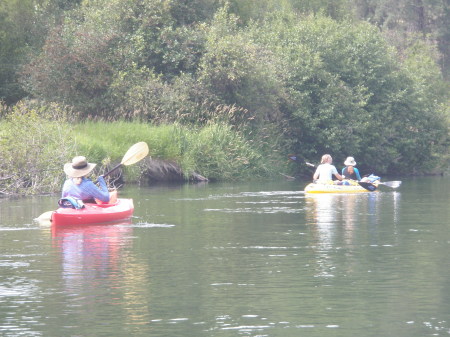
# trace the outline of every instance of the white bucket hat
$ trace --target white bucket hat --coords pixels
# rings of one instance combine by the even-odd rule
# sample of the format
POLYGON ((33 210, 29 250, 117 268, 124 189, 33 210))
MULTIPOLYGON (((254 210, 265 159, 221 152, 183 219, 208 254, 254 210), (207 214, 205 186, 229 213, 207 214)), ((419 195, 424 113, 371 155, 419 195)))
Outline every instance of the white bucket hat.
POLYGON ((77 156, 73 158, 71 163, 66 163, 64 166, 64 171, 67 175, 68 176, 72 178, 82 177, 86 175, 92 171, 95 168, 96 164, 92 163, 88 163, 85 157, 83 156, 77 156))
POLYGON ((347 157, 347 158, 344 163, 344 165, 349 166, 356 166, 357 163, 355 161, 353 157, 347 157))

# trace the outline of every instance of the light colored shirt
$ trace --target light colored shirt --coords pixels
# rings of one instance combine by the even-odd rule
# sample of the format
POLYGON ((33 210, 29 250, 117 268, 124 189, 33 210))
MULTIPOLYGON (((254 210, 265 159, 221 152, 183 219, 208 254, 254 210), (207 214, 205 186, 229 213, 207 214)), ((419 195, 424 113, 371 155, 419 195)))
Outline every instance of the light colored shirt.
POLYGON ((327 181, 332 180, 332 175, 334 174, 338 174, 337 170, 335 166, 328 163, 324 163, 326 164, 320 164, 317 168, 314 177, 318 177, 317 180, 322 181, 327 181))
POLYGON ((108 189, 104 179, 101 175, 98 180, 100 187, 96 186, 90 179, 83 177, 80 185, 76 185, 71 178, 67 179, 63 185, 62 194, 62 198, 70 196, 71 197, 82 200, 98 199, 104 202, 108 202, 110 197, 108 189))

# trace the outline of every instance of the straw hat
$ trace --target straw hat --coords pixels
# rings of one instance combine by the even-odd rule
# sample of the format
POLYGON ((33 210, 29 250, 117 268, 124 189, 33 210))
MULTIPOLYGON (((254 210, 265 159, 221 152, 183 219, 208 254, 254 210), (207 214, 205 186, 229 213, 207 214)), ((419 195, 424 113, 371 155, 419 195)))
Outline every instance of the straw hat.
POLYGON ((344 165, 349 166, 356 166, 357 163, 355 161, 353 157, 347 157, 347 158, 344 163, 344 165))
POLYGON ((85 157, 83 156, 77 156, 73 158, 71 163, 66 163, 64 166, 64 171, 69 177, 74 178, 86 176, 89 173, 95 168, 96 164, 92 163, 88 163, 85 157))

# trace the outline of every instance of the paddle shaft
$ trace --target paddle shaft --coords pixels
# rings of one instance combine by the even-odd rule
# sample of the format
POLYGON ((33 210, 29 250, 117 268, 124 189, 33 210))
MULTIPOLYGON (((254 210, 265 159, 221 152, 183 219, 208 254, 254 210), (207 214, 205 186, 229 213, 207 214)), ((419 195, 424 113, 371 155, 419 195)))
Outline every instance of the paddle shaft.
MULTIPOLYGON (((122 166, 122 163, 120 163, 113 168, 101 176, 105 177, 109 175, 116 170, 122 166)), ((96 184, 98 183, 98 180, 97 180, 93 183, 96 184)))
POLYGON ((103 173, 103 177, 105 177, 109 175, 116 170, 122 166, 122 163, 120 163, 113 168, 104 174, 103 173))
MULTIPOLYGON (((139 142, 130 147, 122 159, 121 163, 120 163, 103 175, 103 177, 106 177, 119 168, 123 165, 130 165, 135 163, 141 160, 145 157, 146 157, 149 151, 148 145, 144 142, 139 142)), ((94 182, 97 183, 98 181, 94 182)))

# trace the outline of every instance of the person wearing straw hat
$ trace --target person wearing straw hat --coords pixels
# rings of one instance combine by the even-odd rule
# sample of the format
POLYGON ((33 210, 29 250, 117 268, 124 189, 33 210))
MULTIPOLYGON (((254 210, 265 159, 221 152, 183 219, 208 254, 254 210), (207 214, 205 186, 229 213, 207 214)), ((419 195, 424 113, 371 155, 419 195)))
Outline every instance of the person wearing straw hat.
POLYGON ((62 198, 70 197, 84 201, 91 201, 97 199, 106 203, 110 201, 110 194, 106 183, 103 176, 99 176, 98 179, 99 187, 86 177, 95 167, 97 165, 93 163, 88 163, 84 156, 75 156, 71 163, 66 163, 64 166, 64 171, 68 177, 63 186, 62 193, 62 198))
POLYGON ((356 162, 354 158, 349 156, 350 157, 347 157, 344 163, 345 166, 342 170, 342 174, 345 178, 346 179, 350 179, 360 181, 361 177, 359 171, 355 166, 356 166, 356 162))

